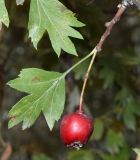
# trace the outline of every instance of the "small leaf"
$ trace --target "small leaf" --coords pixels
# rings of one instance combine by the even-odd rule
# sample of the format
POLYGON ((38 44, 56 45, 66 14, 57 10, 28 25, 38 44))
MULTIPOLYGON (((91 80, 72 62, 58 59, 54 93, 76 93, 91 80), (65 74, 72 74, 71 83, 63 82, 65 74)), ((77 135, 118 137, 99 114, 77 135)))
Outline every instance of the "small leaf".
POLYGON ((92 139, 99 140, 103 137, 102 136, 104 131, 104 125, 102 120, 98 119, 96 119, 94 123, 95 123, 94 126, 94 132, 92 137, 94 138, 92 139))
POLYGON ((11 87, 23 92, 30 94, 21 99, 17 104, 15 104, 9 113, 9 117, 10 115, 11 119, 9 122, 9 128, 13 127, 14 126, 23 121, 23 125, 22 128, 24 129, 28 128, 33 125, 36 120, 42 111, 44 115, 50 129, 52 129, 54 125, 55 121, 58 121, 62 113, 64 107, 65 97, 65 82, 64 78, 61 73, 53 72, 49 72, 39 69, 34 68, 30 68, 28 69, 23 69, 20 74, 18 78, 9 82, 8 85, 12 86, 11 87))
POLYGON ((1 6, 0 13, 0 25, 2 23, 6 25, 8 28, 9 24, 9 19, 7 10, 5 5, 5 1, 4 0, 0 0, 0 8, 1 6))
POLYGON ((107 67, 104 67, 100 72, 99 77, 104 80, 104 87, 105 89, 112 86, 114 82, 115 78, 115 70, 114 72, 111 68, 107 67))
POLYGON ((118 153, 120 148, 124 143, 124 138, 121 132, 117 132, 117 134, 114 130, 110 129, 109 128, 107 135, 106 142, 106 146, 111 153, 118 153))
POLYGON ((140 105, 138 101, 136 99, 132 98, 131 99, 130 98, 128 102, 127 100, 127 103, 124 109, 123 116, 124 122, 127 128, 132 130, 135 131, 136 127, 136 115, 138 115, 139 117, 140 113, 140 107, 139 107, 140 105))
POLYGON ((140 149, 136 148, 132 149, 137 153, 138 156, 140 156, 140 149))
POLYGON ((129 111, 129 107, 127 105, 126 109, 127 108, 124 112, 123 117, 124 123, 128 129, 130 129, 134 131, 135 131, 136 127, 136 123, 135 114, 134 116, 133 112, 129 111))
POLYGON ((123 145, 122 149, 119 151, 119 153, 111 155, 109 154, 103 154, 102 157, 103 160, 128 160, 130 156, 130 149, 127 147, 129 146, 123 145))
POLYGON ((16 0, 17 5, 23 5, 23 4, 25 0, 16 0))
POLYGON ((62 49, 68 53, 75 55, 77 55, 74 44, 72 42, 69 37, 72 37, 82 39, 82 37, 80 33, 71 27, 81 27, 85 25, 76 19, 74 14, 69 10, 61 3, 57 0, 31 0, 30 10, 29 17, 29 22, 28 27, 29 31, 29 35, 36 49, 38 43, 42 37, 45 31, 47 30, 53 47, 58 56, 60 56, 61 49, 62 49))

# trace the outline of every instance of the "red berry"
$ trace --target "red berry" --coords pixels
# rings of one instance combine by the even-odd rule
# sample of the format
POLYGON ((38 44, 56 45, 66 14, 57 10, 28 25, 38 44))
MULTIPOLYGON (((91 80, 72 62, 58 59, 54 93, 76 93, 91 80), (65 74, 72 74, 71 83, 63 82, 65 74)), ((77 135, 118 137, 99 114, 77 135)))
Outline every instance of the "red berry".
POLYGON ((86 115, 82 113, 75 112, 64 116, 62 119, 60 126, 60 132, 61 138, 64 143, 67 147, 73 147, 78 149, 84 145, 85 144, 86 144, 93 131, 93 123, 92 119, 91 119, 86 115))

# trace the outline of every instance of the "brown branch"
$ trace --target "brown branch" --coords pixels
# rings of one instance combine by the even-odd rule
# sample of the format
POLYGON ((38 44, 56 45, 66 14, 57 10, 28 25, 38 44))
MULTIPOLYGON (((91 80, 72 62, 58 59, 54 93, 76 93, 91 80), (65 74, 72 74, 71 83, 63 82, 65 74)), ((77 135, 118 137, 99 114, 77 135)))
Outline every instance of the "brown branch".
POLYGON ((10 143, 7 143, 6 147, 1 157, 0 156, 0 160, 8 160, 10 157, 12 153, 12 147, 10 143))
POLYGON ((105 41, 110 34, 114 26, 120 19, 125 10, 126 10, 127 6, 129 6, 129 4, 124 3, 126 4, 121 3, 123 4, 118 5, 118 10, 117 12, 111 21, 106 23, 105 26, 106 26, 106 30, 105 31, 101 37, 101 38, 97 44, 93 53, 93 55, 90 63, 86 73, 85 76, 83 85, 80 97, 79 108, 79 112, 82 112, 83 108, 82 110, 83 106, 82 108, 83 101, 83 97, 85 90, 88 78, 89 78, 89 76, 94 60, 97 52, 100 52, 102 49, 102 47, 105 41))
POLYGON ((10 156, 12 153, 12 147, 10 143, 6 143, 3 139, 1 133, 1 123, 0 126, 0 147, 4 148, 4 150, 0 158, 0 160, 8 160, 10 156))
POLYGON ((125 6, 121 4, 121 5, 118 6, 119 8, 116 14, 113 19, 109 22, 108 22, 104 25, 107 27, 105 31, 101 37, 101 38, 97 45, 96 46, 98 52, 102 50, 102 47, 105 41, 110 34, 114 26, 120 19, 122 15, 126 9, 126 6, 125 6))

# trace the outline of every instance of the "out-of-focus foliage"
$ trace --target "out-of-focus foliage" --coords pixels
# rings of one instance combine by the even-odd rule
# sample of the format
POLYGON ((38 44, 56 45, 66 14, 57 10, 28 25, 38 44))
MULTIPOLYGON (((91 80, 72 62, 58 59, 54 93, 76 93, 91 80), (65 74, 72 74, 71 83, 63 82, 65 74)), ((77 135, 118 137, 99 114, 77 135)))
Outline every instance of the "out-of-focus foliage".
POLYGON ((92 152, 89 150, 81 150, 79 151, 73 151, 69 153, 69 157, 68 160, 94 160, 94 156, 92 152))
POLYGON ((96 119, 94 123, 94 134, 92 136, 93 140, 100 140, 102 138, 104 130, 104 124, 102 120, 100 119, 96 119))
POLYGON ((124 144, 124 138, 121 132, 116 133, 118 132, 111 130, 113 129, 109 129, 107 133, 106 140, 106 144, 105 144, 109 152, 114 153, 118 153, 119 152, 119 148, 123 146, 124 144))
POLYGON ((33 160, 52 160, 43 154, 39 154, 41 155, 35 155, 33 156, 33 160))
POLYGON ((128 160, 129 158, 129 149, 127 147, 123 147, 119 153, 118 154, 110 155, 104 155, 102 156, 103 160, 128 160))

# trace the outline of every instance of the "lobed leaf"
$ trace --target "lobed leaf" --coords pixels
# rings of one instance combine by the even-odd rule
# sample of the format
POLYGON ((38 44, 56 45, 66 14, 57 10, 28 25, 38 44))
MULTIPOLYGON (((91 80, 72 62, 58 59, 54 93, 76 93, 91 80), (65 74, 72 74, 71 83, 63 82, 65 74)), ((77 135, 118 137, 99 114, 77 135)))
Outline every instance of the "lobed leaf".
POLYGON ((8 27, 9 25, 9 19, 7 10, 5 5, 5 1, 4 0, 0 0, 0 8, 1 6, 0 13, 0 27, 2 22, 4 24, 8 27))
POLYGON ((75 47, 69 37, 72 37, 81 39, 83 38, 81 34, 73 28, 71 27, 80 27, 84 26, 84 24, 78 21, 73 13, 69 10, 61 3, 57 0, 31 0, 30 10, 29 17, 29 22, 28 26, 29 32, 29 37, 31 37, 31 39, 36 49, 37 45, 46 30, 47 30, 48 33, 53 47, 58 56, 60 56, 61 49, 62 49, 67 52, 74 55, 77 55, 75 47))
POLYGON ((23 125, 22 128, 25 129, 31 127, 34 123, 42 111, 44 115, 50 129, 52 129, 54 125, 55 121, 58 121, 62 113, 64 107, 65 99, 65 80, 61 73, 53 72, 49 72, 39 69, 34 68, 30 68, 28 69, 23 69, 20 74, 18 79, 12 80, 7 84, 11 86, 11 87, 23 92, 25 92, 29 94, 23 98, 17 103, 15 104, 9 113, 9 115, 11 118, 9 122, 9 128, 13 127, 14 126, 23 121, 23 125))

